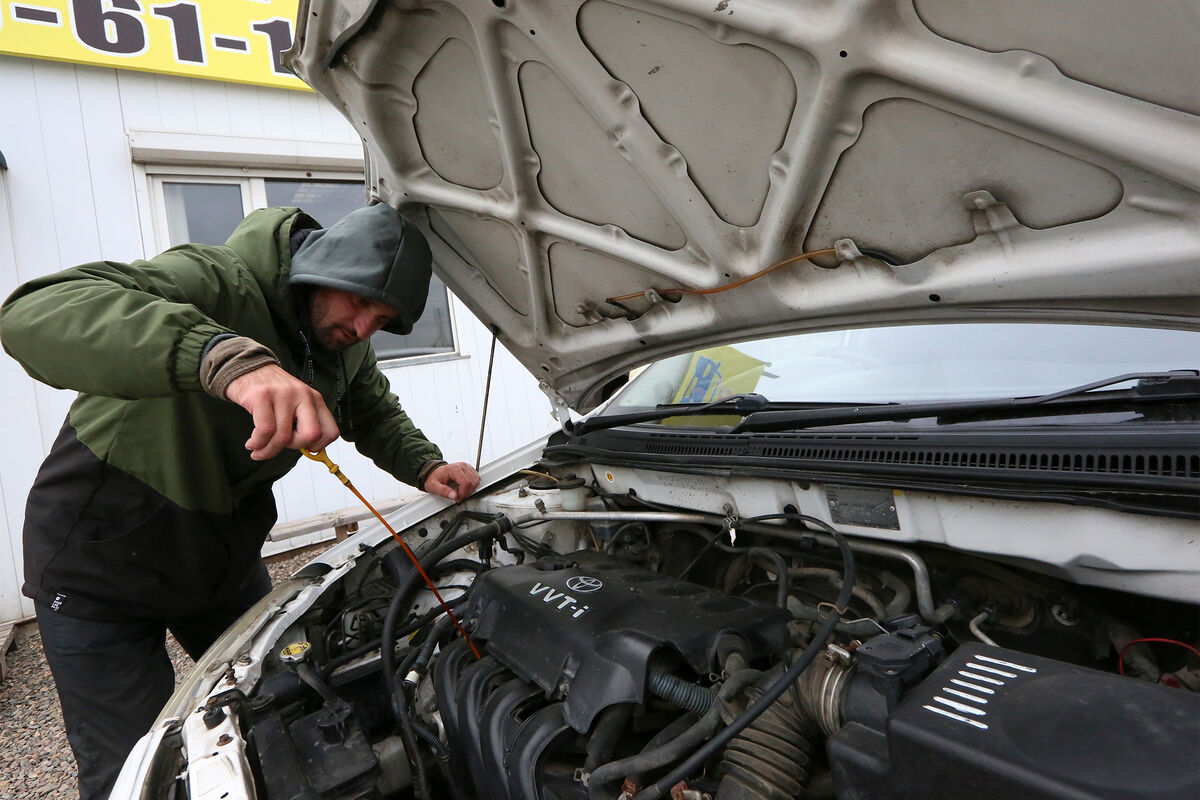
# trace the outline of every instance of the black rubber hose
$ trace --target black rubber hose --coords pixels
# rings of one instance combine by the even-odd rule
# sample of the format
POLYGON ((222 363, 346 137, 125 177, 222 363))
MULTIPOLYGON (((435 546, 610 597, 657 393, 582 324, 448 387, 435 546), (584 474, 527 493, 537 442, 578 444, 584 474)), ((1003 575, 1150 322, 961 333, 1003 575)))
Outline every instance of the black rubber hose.
POLYGON ((648 680, 648 686, 651 692, 661 698, 673 703, 681 708, 701 714, 707 712, 716 700, 710 690, 684 680, 672 674, 657 670, 651 670, 648 680))
MULTIPOLYGON (((643 754, 660 748, 665 744, 675 739, 681 734, 689 729, 699 721, 700 716, 693 712, 686 712, 674 720, 652 737, 642 749, 643 754)), ((626 773, 625 778, 635 786, 641 785, 645 777, 643 773, 637 772, 626 773)))
MULTIPOLYGON (((863 640, 888 632, 877 622, 870 619, 858 619, 837 623, 836 630, 852 638, 863 640)), ((801 604, 795 612, 795 618, 811 621, 821 621, 824 617, 819 608, 808 604, 801 604)))
POLYGON ((758 546, 747 548, 747 555, 751 557, 758 556, 764 557, 773 562, 776 569, 777 594, 776 599, 776 606, 786 609, 789 590, 789 580, 787 563, 779 553, 769 548, 758 546))
POLYGON ((664 777, 636 794, 633 800, 656 800, 676 784, 695 772, 712 756, 723 749, 739 734, 787 691, 816 657, 832 633, 850 599, 855 577, 855 566, 853 554, 844 536, 831 527, 826 526, 838 545, 843 561, 842 587, 835 602, 835 609, 828 614, 799 658, 776 680, 765 689, 759 701, 744 711, 723 730, 707 742, 681 764, 664 777))
POLYGON ((750 558, 759 556, 770 560, 775 567, 776 577, 776 605, 782 608, 786 608, 789 591, 789 580, 787 563, 781 554, 773 549, 761 546, 739 547, 725 544, 717 540, 721 533, 711 536, 699 526, 683 525, 678 528, 693 532, 706 538, 706 543, 682 572, 680 578, 684 578, 707 551, 713 547, 730 554, 743 554, 750 558))
MULTIPOLYGON (((340 654, 330 660, 323 672, 326 679, 338 667, 380 649, 381 645, 381 638, 377 638, 352 650, 340 654)), ((432 609, 421 617, 396 630, 394 637, 398 639, 419 630, 446 612, 439 606, 432 609)), ((468 595, 464 594, 446 601, 448 607, 454 609, 466 601, 468 595)))
MULTIPOLYGON (((730 742, 723 756, 717 800, 791 800, 804 797, 813 773, 813 755, 816 747, 818 728, 802 708, 796 705, 792 692, 785 693, 730 742)), ((753 703, 758 700, 753 688, 750 693, 753 703)))
POLYGON ((693 712, 685 712, 663 728, 650 739, 642 749, 642 753, 654 750, 675 739, 682 733, 697 723, 701 716, 693 712))
MULTIPOLYGON (((399 621, 407 606, 408 598, 423 580, 418 570, 413 568, 403 576, 389 606, 382 633, 380 646, 384 683, 389 697, 396 697, 396 668, 394 646, 399 621)), ((486 539, 501 536, 512 527, 507 517, 491 521, 434 547, 430 552, 421 556, 419 562, 426 571, 449 555, 470 544, 486 539)))
POLYGON ((609 800, 616 795, 605 785, 633 773, 640 773, 659 768, 681 757, 691 749, 699 745, 716 731, 720 724, 720 708, 714 705, 709 711, 676 737, 653 749, 646 749, 635 755, 605 764, 593 771, 588 779, 589 797, 593 800, 609 800))
MULTIPOLYGON (((674 738, 655 748, 648 748, 633 756, 605 764, 594 771, 589 777, 589 796, 594 799, 612 797, 611 793, 605 791, 604 784, 634 773, 642 773, 662 767, 682 757, 691 749, 700 745, 720 727, 722 711, 725 707, 723 702, 714 702, 705 714, 691 726, 674 738)), ((717 698, 724 701, 760 678, 761 672, 757 670, 744 670, 731 676, 722 686, 717 698)))
POLYGON ((448 747, 434 732, 425 725, 416 720, 411 720, 412 727, 418 738, 427 743, 434 752, 434 754, 439 760, 448 758, 448 747))
POLYGON ((314 666, 306 662, 302 662, 296 665, 296 673, 303 682, 319 693, 325 703, 330 703, 340 699, 314 666))
POLYGON ((451 796, 457 800, 464 800, 468 797, 459 786, 456 775, 449 762, 449 751, 447 745, 439 739, 436 733, 417 719, 412 719, 411 724, 418 739, 428 744, 433 751, 437 767, 446 785, 450 790, 451 796))
POLYGON ((434 648, 446 634, 452 624, 450 617, 443 616, 437 620, 425 641, 418 650, 416 657, 406 672, 411 671, 417 673, 418 677, 423 676, 432 655, 434 648))
POLYGON ((586 746, 587 754, 583 769, 589 773, 611 756, 616 742, 632 715, 635 705, 630 703, 621 703, 606 708, 599 716, 586 746))
POLYGON ((429 790, 423 754, 417 744, 413 725, 406 708, 406 698, 393 696, 392 707, 399 725, 401 741, 413 764, 414 778, 414 795, 419 800, 433 800, 429 790))

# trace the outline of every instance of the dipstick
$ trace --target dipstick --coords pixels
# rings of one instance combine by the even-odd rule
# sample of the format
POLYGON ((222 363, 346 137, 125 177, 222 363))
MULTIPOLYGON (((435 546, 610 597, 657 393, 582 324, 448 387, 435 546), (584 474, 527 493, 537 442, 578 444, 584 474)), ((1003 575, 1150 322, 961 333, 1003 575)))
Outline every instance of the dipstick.
POLYGON ((301 453, 308 459, 324 464, 332 475, 339 479, 389 531, 411 561, 444 610, 468 644, 477 659, 482 659, 481 654, 457 618, 447 604, 411 549, 385 519, 357 489, 334 462, 329 458, 324 449, 314 452, 301 448, 301 453))

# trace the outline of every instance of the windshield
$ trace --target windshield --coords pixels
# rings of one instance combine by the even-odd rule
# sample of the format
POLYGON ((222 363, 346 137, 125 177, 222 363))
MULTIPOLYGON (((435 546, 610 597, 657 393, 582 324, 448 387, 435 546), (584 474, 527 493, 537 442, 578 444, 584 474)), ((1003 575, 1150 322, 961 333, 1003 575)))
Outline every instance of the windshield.
MULTIPOLYGON (((607 415, 675 403, 708 403, 739 393, 757 392, 774 403, 903 403, 968 400, 1039 395, 1125 373, 1200 368, 1200 332, 1092 325, 986 323, 898 326, 803 334, 707 348, 659 361, 642 370, 602 413, 607 415)), ((686 424, 708 424, 697 420, 686 424)))

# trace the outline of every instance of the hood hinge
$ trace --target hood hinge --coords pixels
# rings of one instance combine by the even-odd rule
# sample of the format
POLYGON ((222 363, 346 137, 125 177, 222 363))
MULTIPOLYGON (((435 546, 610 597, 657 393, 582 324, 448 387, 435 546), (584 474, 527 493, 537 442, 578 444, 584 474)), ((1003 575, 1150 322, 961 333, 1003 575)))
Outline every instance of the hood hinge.
POLYGON ((539 381, 538 387, 548 398, 551 404, 551 415, 566 432, 570 419, 570 409, 565 400, 547 381, 539 381))

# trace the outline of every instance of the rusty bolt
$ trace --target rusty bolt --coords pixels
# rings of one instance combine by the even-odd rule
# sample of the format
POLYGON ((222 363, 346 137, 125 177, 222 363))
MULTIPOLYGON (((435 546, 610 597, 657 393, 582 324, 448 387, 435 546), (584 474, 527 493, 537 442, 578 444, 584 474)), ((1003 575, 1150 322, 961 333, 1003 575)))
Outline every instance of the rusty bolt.
POLYGON ((227 734, 222 734, 217 741, 217 746, 224 746, 230 744, 233 740, 231 735, 227 734))

